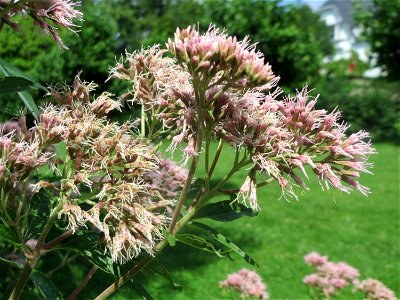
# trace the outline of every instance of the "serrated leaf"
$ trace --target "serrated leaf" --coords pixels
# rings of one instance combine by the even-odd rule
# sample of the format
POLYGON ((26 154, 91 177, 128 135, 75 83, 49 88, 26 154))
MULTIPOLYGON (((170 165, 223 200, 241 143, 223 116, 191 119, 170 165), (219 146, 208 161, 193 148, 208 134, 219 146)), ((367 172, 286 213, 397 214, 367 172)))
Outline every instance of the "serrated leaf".
POLYGON ((192 226, 193 225, 203 230, 213 237, 216 240, 220 243, 233 251, 239 255, 248 263, 255 266, 259 267, 259 265, 255 262, 253 258, 246 253, 238 246, 234 243, 228 239, 222 234, 213 228, 205 224, 197 222, 192 222, 192 226))
POLYGON ((149 293, 144 287, 143 285, 136 280, 131 279, 131 280, 127 282, 127 286, 137 295, 143 299, 148 300, 153 300, 153 298, 149 293))
POLYGON ((21 244, 16 234, 11 228, 7 227, 4 225, 0 225, 0 240, 3 240, 17 247, 21 245, 21 244))
POLYGON ((153 259, 153 261, 149 263, 146 267, 148 269, 160 275, 166 279, 171 283, 173 289, 181 291, 183 288, 183 286, 179 284, 176 283, 173 278, 169 271, 155 259, 153 259))
MULTIPOLYGON (((118 264, 113 262, 110 258, 104 255, 104 251, 102 251, 98 248, 92 249, 81 252, 89 261, 95 265, 101 270, 113 278, 117 278, 125 274, 128 270, 127 266, 122 266, 118 264)), ((126 284, 134 293, 143 299, 148 300, 152 300, 153 298, 143 286, 137 280, 131 279, 126 284)))
POLYGON ((208 204, 201 209, 194 215, 192 219, 207 218, 222 222, 229 222, 245 216, 253 217, 257 215, 253 210, 241 204, 236 201, 226 200, 208 204))
POLYGON ((43 85, 38 82, 32 77, 26 73, 22 71, 7 61, 1 58, 0 59, 0 68, 5 76, 9 76, 20 77, 24 78, 32 82, 34 82, 35 88, 39 88, 43 90, 43 91, 47 91, 47 90, 43 85))
POLYGON ((35 237, 39 235, 42 231, 50 213, 51 209, 51 203, 53 198, 52 191, 44 189, 40 189, 32 198, 30 202, 30 206, 29 210, 30 214, 28 218, 29 225, 28 228, 28 237, 35 237))
POLYGON ((79 235, 73 235, 52 249, 53 250, 68 250, 73 251, 79 253, 86 250, 89 250, 96 246, 96 244, 99 238, 99 234, 93 233, 86 233, 79 235))
MULTIPOLYGON (((0 58, 0 69, 3 73, 5 77, 14 76, 22 77, 28 80, 34 81, 32 79, 28 78, 28 76, 22 72, 21 72, 10 64, 0 58)), ((18 92, 19 99, 21 99, 24 104, 36 119, 38 118, 38 108, 35 103, 31 95, 26 91, 22 91, 18 92)))
POLYGON ((176 240, 187 245, 210 253, 215 254, 219 257, 225 257, 229 254, 227 252, 221 249, 217 249, 214 245, 214 244, 194 234, 184 233, 182 234, 176 234, 175 236, 176 240))
POLYGON ((176 241, 175 236, 168 231, 169 230, 164 230, 163 234, 169 245, 173 247, 174 245, 175 247, 176 241))
POLYGON ((0 96, 9 93, 14 93, 24 91, 35 87, 35 82, 34 82, 22 77, 8 76, 10 77, 5 77, 1 79, 0 80, 0 96))
POLYGON ((38 271, 35 270, 31 273, 30 278, 34 284, 38 289, 45 299, 50 299, 48 300, 57 299, 61 299, 61 293, 57 289, 50 279, 44 274, 38 271))

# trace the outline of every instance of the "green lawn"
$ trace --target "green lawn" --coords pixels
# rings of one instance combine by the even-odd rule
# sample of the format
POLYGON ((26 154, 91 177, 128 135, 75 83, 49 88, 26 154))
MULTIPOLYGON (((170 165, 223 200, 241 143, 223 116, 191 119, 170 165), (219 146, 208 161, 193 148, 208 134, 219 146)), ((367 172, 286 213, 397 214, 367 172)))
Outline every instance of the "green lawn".
MULTIPOLYGON (((246 264, 239 256, 233 261, 223 259, 183 246, 178 246, 165 250, 160 259, 172 273, 176 281, 184 286, 183 292, 172 291, 168 283, 156 275, 140 279, 155 299, 224 299, 228 296, 219 289, 218 283, 230 273, 237 271, 244 266, 257 271, 267 284, 271 299, 309 299, 307 288, 302 282, 302 278, 313 270, 303 263, 303 256, 313 250, 329 256, 332 261, 344 261, 359 269, 363 278, 372 277, 380 280, 399 295, 399 147, 386 144, 376 145, 379 154, 370 158, 375 163, 374 174, 362 176, 361 183, 371 188, 371 196, 365 197, 357 192, 347 195, 337 191, 322 191, 317 182, 310 182, 311 191, 301 194, 298 201, 288 201, 280 197, 280 188, 275 184, 263 188, 257 193, 262 210, 257 217, 251 218, 246 217, 229 223, 213 223, 221 232, 238 244, 260 264, 258 269, 246 264)), ((232 159, 233 152, 226 147, 216 171, 216 177, 223 177, 232 159)), ((133 298, 131 292, 125 287, 111 298, 115 299, 133 298)), ((230 184, 240 186, 243 178, 235 178, 230 184)), ((348 299, 353 295, 349 292, 340 299, 348 299)))

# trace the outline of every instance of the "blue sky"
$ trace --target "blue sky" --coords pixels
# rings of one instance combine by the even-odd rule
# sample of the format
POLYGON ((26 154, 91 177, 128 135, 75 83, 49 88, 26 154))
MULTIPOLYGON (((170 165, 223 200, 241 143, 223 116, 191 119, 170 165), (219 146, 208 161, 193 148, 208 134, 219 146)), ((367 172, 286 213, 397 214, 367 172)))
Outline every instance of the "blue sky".
POLYGON ((308 5, 314 10, 318 9, 322 4, 326 2, 326 0, 284 0, 281 2, 285 3, 289 3, 298 4, 298 3, 302 4, 306 4, 308 5))

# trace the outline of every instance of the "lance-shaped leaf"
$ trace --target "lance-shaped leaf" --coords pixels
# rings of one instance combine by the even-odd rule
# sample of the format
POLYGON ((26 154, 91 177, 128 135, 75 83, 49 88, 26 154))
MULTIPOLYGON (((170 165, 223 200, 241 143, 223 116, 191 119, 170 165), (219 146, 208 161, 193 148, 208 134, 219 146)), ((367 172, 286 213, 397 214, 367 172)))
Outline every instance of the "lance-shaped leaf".
POLYGON ((207 218, 222 222, 229 222, 245 216, 253 217, 257 215, 257 212, 255 212, 251 209, 235 201, 227 200, 217 202, 208 204, 201 209, 194 215, 192 219, 207 218))
MULTIPOLYGON (((127 272, 129 268, 120 265, 113 262, 111 258, 104 255, 104 251, 98 248, 94 248, 89 250, 83 251, 83 255, 91 262, 95 265, 101 270, 114 278, 118 278, 127 272)), ((149 293, 142 284, 135 279, 130 279, 126 284, 134 293, 142 299, 149 300, 153 300, 152 296, 149 293)))
POLYGON ((168 270, 162 265, 161 266, 160 262, 155 259, 152 260, 146 267, 146 269, 148 269, 158 274, 166 279, 170 282, 173 289, 181 291, 183 288, 183 286, 175 282, 172 276, 168 270))
POLYGON ((12 93, 24 91, 35 87, 35 82, 32 81, 22 77, 8 76, 10 77, 5 77, 0 79, 0 96, 1 96, 8 93, 12 93))
POLYGON ((20 246, 21 244, 16 234, 11 228, 7 227, 4 225, 0 225, 0 240, 4 240, 9 243, 15 246, 20 246))
POLYGON ((44 299, 51 299, 49 300, 56 299, 60 299, 61 294, 59 290, 58 290, 50 279, 44 274, 38 271, 35 270, 31 273, 30 278, 34 284, 38 289, 42 295, 44 299))
POLYGON ((191 225, 193 225, 201 229, 205 232, 211 236, 217 241, 239 255, 248 263, 255 266, 259 267, 259 265, 255 262, 253 258, 246 253, 238 246, 234 243, 228 239, 222 234, 213 228, 205 224, 197 222, 192 222, 191 225))
POLYGON ((203 238, 196 235, 194 234, 185 233, 181 234, 176 234, 175 236, 176 240, 187 245, 210 253, 215 254, 219 257, 227 257, 231 251, 227 251, 224 249, 218 249, 212 242, 208 241, 203 238))
MULTIPOLYGON (((14 76, 22 77, 28 80, 32 80, 22 72, 20 71, 4 60, 0 58, 0 69, 4 75, 5 77, 14 76)), ((39 110, 31 95, 26 91, 17 92, 18 95, 25 105, 35 118, 36 119, 37 119, 39 110)), ((44 87, 40 85, 39 87, 44 89, 44 87)))

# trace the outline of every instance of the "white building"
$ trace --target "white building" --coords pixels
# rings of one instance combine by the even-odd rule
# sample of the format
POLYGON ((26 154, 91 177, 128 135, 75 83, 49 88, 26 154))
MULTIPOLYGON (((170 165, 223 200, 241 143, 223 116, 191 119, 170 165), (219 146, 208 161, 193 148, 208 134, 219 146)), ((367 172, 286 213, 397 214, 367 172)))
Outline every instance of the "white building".
MULTIPOLYGON (((352 57, 352 52, 355 52, 362 61, 368 62, 371 54, 369 48, 369 44, 365 41, 360 40, 361 29, 355 25, 352 14, 354 10, 351 0, 327 0, 319 9, 319 13, 321 14, 321 18, 332 30, 332 37, 336 51, 334 57, 325 59, 328 61, 332 60, 349 59, 352 57)), ((364 77, 378 77, 382 71, 378 68, 374 68, 364 73, 364 77)), ((363 5, 367 9, 371 9, 373 4, 369 1, 361 1, 357 4, 363 5)))

